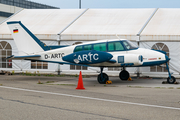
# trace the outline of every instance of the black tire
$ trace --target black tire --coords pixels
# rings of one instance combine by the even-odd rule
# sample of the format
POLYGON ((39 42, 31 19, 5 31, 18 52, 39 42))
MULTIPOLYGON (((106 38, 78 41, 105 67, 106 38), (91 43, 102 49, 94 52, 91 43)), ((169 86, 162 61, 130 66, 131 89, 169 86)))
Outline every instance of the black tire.
POLYGON ((102 73, 103 78, 102 78, 100 73, 97 78, 97 79, 100 84, 106 84, 106 81, 110 80, 109 79, 108 75, 106 73, 102 73))
POLYGON ((119 73, 119 77, 120 79, 125 81, 128 80, 128 79, 130 76, 128 71, 124 70, 123 70, 119 73))
POLYGON ((171 76, 171 80, 168 76, 167 81, 169 84, 174 84, 176 82, 176 78, 173 76, 171 76))

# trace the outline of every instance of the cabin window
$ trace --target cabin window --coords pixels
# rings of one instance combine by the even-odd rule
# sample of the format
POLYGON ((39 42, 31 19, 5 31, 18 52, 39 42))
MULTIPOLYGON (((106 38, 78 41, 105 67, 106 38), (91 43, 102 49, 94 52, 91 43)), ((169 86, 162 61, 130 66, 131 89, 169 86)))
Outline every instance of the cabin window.
POLYGON ((106 43, 102 43, 98 44, 94 44, 93 49, 97 51, 106 51, 106 43))
POLYGON ((83 51, 82 50, 82 46, 77 46, 74 51, 75 52, 83 51))
POLYGON ((7 60, 6 58, 12 55, 12 50, 11 46, 8 42, 4 41, 0 42, 0 68, 12 68, 12 60, 7 60))
POLYGON ((92 45, 84 45, 84 50, 92 50, 92 45))
POLYGON ((124 48, 120 42, 109 42, 108 45, 108 51, 115 51, 124 50, 124 48))

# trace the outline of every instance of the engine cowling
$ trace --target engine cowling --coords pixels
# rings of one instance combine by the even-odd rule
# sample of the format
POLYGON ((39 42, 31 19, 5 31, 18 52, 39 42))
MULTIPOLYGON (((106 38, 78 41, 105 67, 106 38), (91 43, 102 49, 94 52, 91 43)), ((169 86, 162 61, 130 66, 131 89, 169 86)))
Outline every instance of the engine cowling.
POLYGON ((62 59, 65 61, 72 63, 81 64, 93 64, 105 62, 110 60, 110 59, 114 56, 109 53, 100 51, 96 51, 92 50, 93 51, 82 51, 73 53, 63 57, 62 59))
POLYGON ((120 63, 122 67, 123 66, 138 66, 143 64, 143 56, 142 55, 134 54, 116 54, 118 55, 114 55, 113 59, 114 59, 118 62, 116 63, 120 63))

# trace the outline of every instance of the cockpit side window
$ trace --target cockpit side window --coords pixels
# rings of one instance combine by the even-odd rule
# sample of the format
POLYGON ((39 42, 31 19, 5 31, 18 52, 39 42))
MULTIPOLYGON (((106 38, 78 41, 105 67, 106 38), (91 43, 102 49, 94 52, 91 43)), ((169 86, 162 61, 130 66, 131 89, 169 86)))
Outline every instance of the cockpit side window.
POLYGON ((124 44, 124 48, 125 46, 127 50, 137 49, 138 47, 131 42, 127 40, 125 40, 121 42, 124 44))
POLYGON ((119 51, 124 50, 124 48, 120 42, 109 42, 108 45, 108 51, 119 51))
POLYGON ((106 51, 106 43, 101 43, 99 44, 95 44, 93 45, 93 49, 97 51, 106 51))
POLYGON ((74 52, 82 51, 82 49, 83 51, 82 46, 77 46, 74 50, 74 52))

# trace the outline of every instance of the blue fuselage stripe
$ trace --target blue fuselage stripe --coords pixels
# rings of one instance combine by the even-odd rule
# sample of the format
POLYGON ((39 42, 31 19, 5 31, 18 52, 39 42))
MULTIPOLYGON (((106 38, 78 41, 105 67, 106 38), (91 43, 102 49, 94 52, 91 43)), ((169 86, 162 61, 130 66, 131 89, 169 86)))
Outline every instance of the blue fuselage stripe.
POLYGON ((151 66, 160 65, 167 62, 166 60, 162 60, 164 61, 159 61, 149 62, 145 62, 140 66, 151 66))

